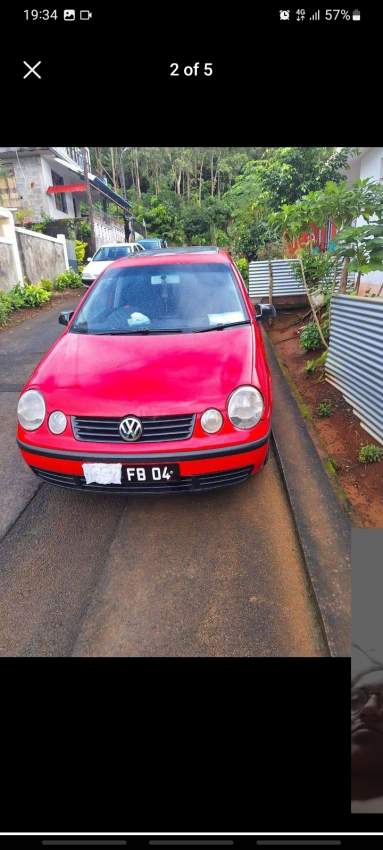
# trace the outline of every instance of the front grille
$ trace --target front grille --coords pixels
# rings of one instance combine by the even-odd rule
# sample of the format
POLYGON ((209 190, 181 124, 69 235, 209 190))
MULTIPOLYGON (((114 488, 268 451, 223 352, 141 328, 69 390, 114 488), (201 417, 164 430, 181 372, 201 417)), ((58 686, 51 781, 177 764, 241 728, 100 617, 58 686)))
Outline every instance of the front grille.
POLYGON ((91 484, 87 485, 84 477, 48 471, 43 469, 31 467, 34 473, 40 478, 49 483, 68 489, 102 493, 106 492, 119 494, 165 494, 170 495, 185 492, 199 492, 217 489, 238 484, 247 480, 251 474, 252 465, 239 469, 201 475, 184 477, 170 483, 162 481, 154 484, 145 482, 132 482, 119 485, 110 484, 106 485, 91 484))
MULTIPOLYGON (((149 417, 140 417, 143 427, 143 434, 137 443, 158 442, 181 440, 185 440, 191 437, 194 427, 195 415, 149 417)), ((119 432, 119 425, 124 417, 116 418, 92 417, 72 417, 72 425, 75 438, 82 441, 97 442, 119 443, 126 444, 130 442, 123 440, 119 432)))

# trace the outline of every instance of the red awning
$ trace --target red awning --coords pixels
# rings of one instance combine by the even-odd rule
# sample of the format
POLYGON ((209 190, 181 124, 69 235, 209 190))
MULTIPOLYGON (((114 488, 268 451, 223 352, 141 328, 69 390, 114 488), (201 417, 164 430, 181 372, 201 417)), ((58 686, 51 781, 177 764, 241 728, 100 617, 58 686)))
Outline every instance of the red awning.
POLYGON ((55 193, 78 192, 86 192, 86 183, 77 183, 75 184, 65 184, 52 186, 48 186, 47 193, 51 194, 55 193))

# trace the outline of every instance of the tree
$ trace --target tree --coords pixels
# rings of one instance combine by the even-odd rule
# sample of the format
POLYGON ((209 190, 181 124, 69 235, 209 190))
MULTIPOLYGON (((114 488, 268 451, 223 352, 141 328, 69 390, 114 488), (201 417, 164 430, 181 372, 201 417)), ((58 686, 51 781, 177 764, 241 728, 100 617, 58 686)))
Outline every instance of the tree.
POLYGON ((374 271, 383 271, 383 220, 375 220, 370 224, 357 227, 344 228, 336 235, 335 240, 337 244, 336 255, 347 258, 349 262, 349 270, 357 272, 357 278, 356 291, 358 294, 360 285, 361 275, 374 271))
MULTIPOLYGON (((280 211, 269 216, 270 223, 278 227, 284 236, 290 238, 295 238, 310 230, 313 224, 321 227, 330 219, 340 232, 345 228, 349 228, 356 219, 361 216, 368 222, 374 214, 383 215, 383 187, 369 179, 355 181, 350 187, 345 180, 339 184, 329 180, 323 189, 311 193, 291 205, 283 205, 280 211)), ((346 292, 350 258, 346 253, 342 259, 344 259, 340 285, 340 292, 346 292)), ((340 242, 338 256, 341 256, 340 247, 340 242)))

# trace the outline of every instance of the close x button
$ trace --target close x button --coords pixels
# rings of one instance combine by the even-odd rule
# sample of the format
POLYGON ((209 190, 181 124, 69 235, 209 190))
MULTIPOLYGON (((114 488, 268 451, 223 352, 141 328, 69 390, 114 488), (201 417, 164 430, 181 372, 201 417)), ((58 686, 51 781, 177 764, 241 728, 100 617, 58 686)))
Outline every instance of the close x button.
POLYGON ((41 60, 40 60, 34 65, 29 64, 26 60, 23 60, 23 64, 29 69, 25 74, 23 78, 24 79, 25 79, 30 76, 34 75, 35 76, 39 79, 41 79, 41 75, 35 70, 41 65, 41 60))

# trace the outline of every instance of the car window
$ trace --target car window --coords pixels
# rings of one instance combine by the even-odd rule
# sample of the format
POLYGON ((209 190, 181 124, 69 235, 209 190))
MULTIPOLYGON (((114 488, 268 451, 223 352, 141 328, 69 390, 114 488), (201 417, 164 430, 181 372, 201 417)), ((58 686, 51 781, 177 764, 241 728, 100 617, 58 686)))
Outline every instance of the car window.
POLYGON ((208 330, 217 325, 235 324, 249 320, 241 292, 228 264, 213 263, 200 264, 176 263, 163 265, 146 265, 109 268, 101 275, 79 312, 70 330, 93 333, 124 332, 143 329, 147 332, 163 332, 167 330, 190 331, 208 330))
POLYGON ((99 249, 93 257, 93 261, 113 261, 121 258, 127 255, 131 250, 131 246, 124 244, 117 246, 104 246, 99 249))

